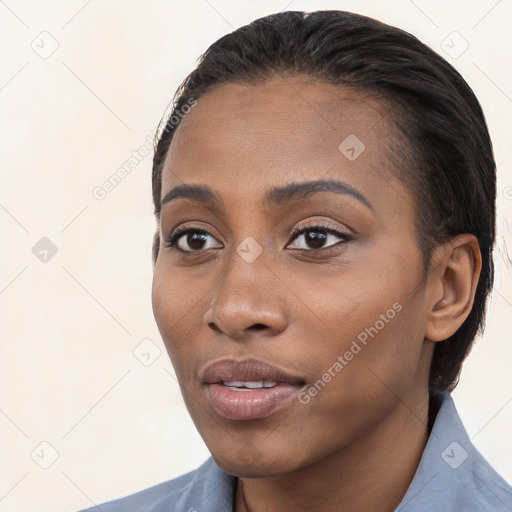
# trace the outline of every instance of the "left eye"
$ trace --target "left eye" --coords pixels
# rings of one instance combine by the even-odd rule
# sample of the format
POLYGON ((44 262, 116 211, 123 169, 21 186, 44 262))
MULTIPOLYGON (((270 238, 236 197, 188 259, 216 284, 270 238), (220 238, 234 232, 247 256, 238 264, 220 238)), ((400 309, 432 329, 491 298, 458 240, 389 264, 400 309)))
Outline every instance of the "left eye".
POLYGON ((352 239, 352 237, 346 233, 331 228, 327 228, 320 226, 313 226, 300 229, 294 232, 293 237, 293 241, 299 241, 302 237, 302 242, 297 248, 297 246, 292 249, 309 250, 324 249, 335 245, 337 241, 348 241, 352 239), (325 245, 328 241, 333 242, 325 245))

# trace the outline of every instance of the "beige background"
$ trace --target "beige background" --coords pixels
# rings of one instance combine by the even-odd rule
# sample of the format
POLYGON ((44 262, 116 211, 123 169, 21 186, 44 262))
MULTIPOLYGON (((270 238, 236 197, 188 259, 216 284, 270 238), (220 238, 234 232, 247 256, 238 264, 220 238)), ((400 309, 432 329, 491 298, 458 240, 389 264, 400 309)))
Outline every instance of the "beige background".
MULTIPOLYGON (((140 157, 144 145, 182 79, 194 66, 196 58, 218 37, 260 16, 283 10, 347 9, 370 15, 411 31, 454 64, 473 87, 484 108, 492 134, 499 169, 497 279, 486 332, 468 360, 454 398, 471 439, 497 470, 512 483, 512 340, 510 322, 512 307, 510 260, 504 247, 511 243, 512 181, 511 164, 512 64, 510 59, 512 6, 511 0, 452 1, 400 0, 383 2, 277 0, 245 2, 231 0, 149 1, 37 1, 9 0, 0 3, 0 156, 1 160, 0 213, 1 238, 0 293, 0 512, 64 512, 88 506, 150 486, 197 467, 209 454, 187 414, 152 315, 150 297, 152 273, 150 254, 153 227, 150 174, 151 156, 140 157), (91 193, 124 164, 131 165, 131 173, 101 201, 91 193), (440 45, 456 30, 470 46, 456 59, 446 54, 440 45), (59 251, 44 263, 33 254, 32 247, 43 237, 49 238, 59 251), (135 153, 142 161, 127 161, 135 153)), ((463 40, 455 36, 452 52, 463 49, 463 40)))

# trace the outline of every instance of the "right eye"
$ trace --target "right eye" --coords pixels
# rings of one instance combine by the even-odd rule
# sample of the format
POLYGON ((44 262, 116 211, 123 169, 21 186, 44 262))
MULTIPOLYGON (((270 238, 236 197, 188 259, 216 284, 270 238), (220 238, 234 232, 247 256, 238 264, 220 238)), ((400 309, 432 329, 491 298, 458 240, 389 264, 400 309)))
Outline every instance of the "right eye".
POLYGON ((204 250, 214 249, 216 247, 208 246, 208 240, 216 240, 211 234, 204 230, 196 228, 192 228, 188 228, 178 229, 171 233, 167 239, 164 245, 172 250, 191 253, 194 252, 198 252, 204 250))

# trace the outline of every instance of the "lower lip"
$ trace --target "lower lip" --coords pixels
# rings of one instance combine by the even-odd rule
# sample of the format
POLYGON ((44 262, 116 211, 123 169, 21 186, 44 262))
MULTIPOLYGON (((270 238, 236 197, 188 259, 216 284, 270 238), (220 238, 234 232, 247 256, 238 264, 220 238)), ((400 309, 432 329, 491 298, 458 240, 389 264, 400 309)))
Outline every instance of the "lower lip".
POLYGON ((207 384, 207 395, 210 402, 217 413, 226 419, 235 420, 250 420, 268 417, 282 407, 298 394, 299 386, 281 383, 271 388, 266 388, 233 390, 219 383, 207 384))

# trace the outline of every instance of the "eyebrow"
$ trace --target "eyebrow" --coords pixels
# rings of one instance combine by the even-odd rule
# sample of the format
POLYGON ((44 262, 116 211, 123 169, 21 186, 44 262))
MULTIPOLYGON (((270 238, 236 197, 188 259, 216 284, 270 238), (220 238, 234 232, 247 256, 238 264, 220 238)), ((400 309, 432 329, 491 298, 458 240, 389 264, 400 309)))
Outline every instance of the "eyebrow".
MULTIPOLYGON (((369 209, 374 211, 374 207, 371 203, 360 191, 344 182, 336 179, 320 179, 316 180, 303 182, 294 182, 286 185, 273 188, 266 193, 264 200, 267 204, 274 205, 278 205, 295 200, 308 197, 317 193, 324 192, 329 192, 343 195, 347 195, 354 198, 363 204, 369 209)), ((172 189, 166 194, 162 200, 162 206, 170 202, 179 198, 185 198, 200 202, 213 207, 218 208, 222 206, 223 202, 221 196, 206 185, 192 184, 183 184, 172 189)))

